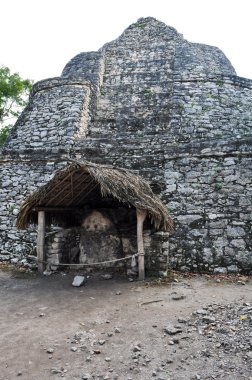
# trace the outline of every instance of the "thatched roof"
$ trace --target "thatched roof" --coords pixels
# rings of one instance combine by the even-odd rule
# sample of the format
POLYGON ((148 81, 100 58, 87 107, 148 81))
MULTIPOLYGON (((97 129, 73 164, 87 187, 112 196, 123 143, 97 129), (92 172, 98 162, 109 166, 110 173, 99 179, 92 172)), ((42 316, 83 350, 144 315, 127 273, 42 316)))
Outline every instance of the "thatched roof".
POLYGON ((38 209, 47 209, 56 220, 60 210, 80 209, 91 202, 108 197, 120 202, 124 205, 133 206, 147 211, 149 216, 153 221, 156 228, 160 228, 166 231, 171 231, 173 225, 172 220, 165 206, 162 202, 152 191, 148 183, 140 177, 127 170, 106 165, 100 165, 88 162, 80 162, 74 161, 55 173, 55 176, 46 184, 27 197, 23 203, 18 214, 16 226, 20 229, 25 229, 29 223, 36 223, 37 213, 38 209))

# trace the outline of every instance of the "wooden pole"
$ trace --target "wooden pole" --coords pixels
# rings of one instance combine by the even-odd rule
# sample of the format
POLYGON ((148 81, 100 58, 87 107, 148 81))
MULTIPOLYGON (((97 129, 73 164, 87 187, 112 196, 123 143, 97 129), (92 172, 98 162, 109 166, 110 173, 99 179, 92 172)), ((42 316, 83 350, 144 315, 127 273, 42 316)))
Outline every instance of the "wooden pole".
POLYGON ((45 259, 45 212, 43 211, 39 211, 38 214, 38 227, 37 246, 37 253, 38 265, 38 269, 39 273, 43 273, 45 267, 44 263, 45 259))
POLYGON ((136 209, 137 221, 137 235, 138 257, 138 270, 139 280, 144 280, 145 278, 145 264, 144 253, 143 234, 143 224, 147 214, 147 210, 136 209))

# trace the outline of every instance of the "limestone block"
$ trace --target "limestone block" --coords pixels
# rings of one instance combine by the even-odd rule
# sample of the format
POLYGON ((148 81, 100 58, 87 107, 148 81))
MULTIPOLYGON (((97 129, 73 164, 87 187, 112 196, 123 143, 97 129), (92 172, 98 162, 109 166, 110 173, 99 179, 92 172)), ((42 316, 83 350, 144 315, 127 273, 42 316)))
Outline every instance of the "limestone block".
POLYGON ((72 281, 72 286, 77 287, 78 287, 82 286, 85 282, 85 278, 86 277, 82 276, 77 275, 76 277, 75 275, 73 282, 72 281))
POLYGON ((200 215, 180 215, 182 216, 178 216, 177 218, 180 223, 183 224, 189 225, 194 223, 197 222, 197 223, 202 221, 202 216, 200 215))
POLYGON ((228 227, 227 230, 227 235, 228 237, 237 238, 241 237, 246 235, 246 233, 242 227, 228 227))
POLYGON ((219 274, 226 274, 227 272, 227 268, 223 267, 218 267, 214 268, 214 273, 219 274))
POLYGON ((59 254, 55 253, 53 254, 51 254, 48 258, 48 263, 57 265, 58 263, 59 265, 59 254))
POLYGON ((251 252, 244 250, 241 251, 240 250, 236 256, 236 259, 240 267, 248 269, 249 268, 251 268, 252 264, 252 256, 251 252))
POLYGON ((246 244, 244 240, 242 239, 232 239, 230 243, 233 247, 241 249, 244 249, 246 244))
POLYGON ((230 273, 238 273, 239 271, 239 269, 237 265, 231 265, 227 267, 227 272, 230 273))
POLYGON ((175 192, 177 187, 176 184, 172 184, 174 185, 170 185, 166 186, 166 188, 165 192, 169 194, 170 193, 175 192))

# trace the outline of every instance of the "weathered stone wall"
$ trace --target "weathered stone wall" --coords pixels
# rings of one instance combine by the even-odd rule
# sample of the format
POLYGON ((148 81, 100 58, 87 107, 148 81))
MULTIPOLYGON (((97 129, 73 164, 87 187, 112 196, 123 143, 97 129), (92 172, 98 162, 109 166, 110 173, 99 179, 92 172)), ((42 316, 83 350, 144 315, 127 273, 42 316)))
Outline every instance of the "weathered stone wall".
POLYGON ((103 46, 99 52, 81 53, 70 61, 63 70, 62 77, 40 82, 34 86, 29 105, 18 121, 5 147, 1 175, 4 185, 1 190, 0 226, 5 250, 16 251, 25 235, 33 239, 29 233, 16 232, 14 226, 16 210, 22 199, 41 184, 46 182, 61 160, 69 158, 84 159, 99 163, 108 163, 133 170, 149 180, 154 191, 159 194, 170 210, 175 222, 175 234, 169 238, 158 233, 150 240, 146 237, 148 267, 154 260, 163 270, 168 258, 172 266, 178 269, 229 272, 241 270, 252 271, 251 201, 252 81, 237 77, 231 63, 218 48, 188 42, 174 29, 152 18, 148 18, 131 25, 118 39, 103 46))
POLYGON ((79 263, 79 254, 80 232, 80 228, 75 227, 73 228, 59 228, 47 234, 45 241, 46 262, 49 264, 47 269, 50 271, 58 268, 58 264, 75 263, 79 263))
POLYGON ((45 80, 34 85, 30 98, 29 104, 24 111, 13 129, 6 145, 8 151, 21 153, 25 151, 34 150, 38 153, 40 151, 50 151, 57 154, 60 150, 68 151, 72 148, 75 140, 87 135, 88 115, 88 109, 90 97, 90 85, 86 82, 70 81, 59 78, 52 78, 54 79, 45 80))
POLYGON ((26 231, 18 231, 15 226, 16 216, 18 213, 19 208, 24 198, 37 189, 37 187, 46 183, 50 179, 52 174, 59 166, 53 162, 48 161, 41 159, 36 161, 35 156, 32 161, 29 156, 29 161, 28 161, 19 157, 18 159, 9 158, 5 157, 5 161, 1 161, 1 181, 0 198, 1 202, 0 207, 0 224, 1 242, 0 251, 1 255, 15 254, 13 255, 21 258, 24 253, 30 253, 35 244, 37 235, 36 228, 32 226, 26 231))
POLYGON ((251 249, 251 242, 252 238, 251 227, 252 207, 251 202, 252 190, 251 186, 252 170, 252 159, 245 156, 241 156, 207 157, 193 157, 177 158, 166 163, 167 169, 165 173, 167 184, 166 192, 168 192, 170 197, 169 207, 176 220, 176 235, 170 239, 170 256, 173 267, 186 269, 215 270, 225 271, 225 269, 214 269, 219 266, 233 272, 237 268, 250 269, 252 264, 251 249))

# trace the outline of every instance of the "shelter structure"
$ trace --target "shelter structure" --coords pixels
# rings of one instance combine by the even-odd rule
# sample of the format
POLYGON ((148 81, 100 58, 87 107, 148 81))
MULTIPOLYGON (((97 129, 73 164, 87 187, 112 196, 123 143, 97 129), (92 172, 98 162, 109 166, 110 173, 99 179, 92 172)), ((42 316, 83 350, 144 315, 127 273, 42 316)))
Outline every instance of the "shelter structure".
POLYGON ((136 235, 137 226, 136 209, 147 210, 157 224, 164 222, 164 208, 159 219, 154 214, 160 212, 159 203, 152 194, 151 210, 146 205, 148 191, 135 191, 131 200, 130 173, 148 182, 152 191, 169 211, 174 222, 174 233, 156 230, 147 217, 144 222, 145 267, 148 271, 165 272, 168 266, 177 270, 225 273, 252 272, 252 231, 251 226, 252 202, 252 81, 238 76, 229 60, 221 50, 215 47, 188 41, 172 27, 148 16, 133 23, 115 40, 107 43, 97 51, 80 53, 68 62, 59 77, 43 80, 33 86, 28 105, 13 128, 0 157, 0 260, 12 260, 24 263, 26 254, 36 247, 37 229, 32 223, 24 231, 16 228, 16 217, 19 227, 37 218, 38 207, 63 207, 64 211, 46 212, 53 222, 46 231, 45 248, 49 264, 108 260, 137 252, 136 235), (69 162, 79 162, 80 168, 75 171, 69 162), (69 208, 78 206, 83 210, 73 213, 69 208), (119 187, 122 176, 128 185, 119 187), (21 205, 25 199, 30 202, 20 210, 21 205), (97 238, 98 225, 103 239, 97 238), (44 201, 40 189, 47 191, 44 201), (56 182, 50 182, 57 171, 56 182), (103 198, 101 189, 107 189, 103 198), (107 164, 114 170, 105 169, 107 164))
MULTIPOLYGON (((17 228, 24 229, 31 223, 38 222, 38 233, 37 246, 39 269, 43 273, 46 258, 45 241, 45 231, 46 219, 49 224, 53 222, 60 225, 72 225, 76 227, 82 225, 84 230, 87 221, 95 210, 97 215, 98 210, 113 209, 118 213, 124 208, 134 208, 136 213, 137 229, 137 235, 138 267, 139 279, 143 280, 145 276, 143 230, 144 221, 146 217, 151 219, 156 229, 162 228, 165 232, 171 232, 173 224, 166 208, 161 201, 152 191, 148 183, 140 177, 127 170, 115 168, 107 165, 100 165, 87 162, 73 162, 57 172, 53 178, 46 184, 27 197, 22 205, 17 218, 17 228)), ((92 232, 96 232, 96 239, 103 239, 104 231, 114 233, 111 229, 112 220, 107 219, 108 223, 104 222, 104 218, 100 213, 100 217, 96 218, 96 223, 92 232)), ((87 252, 81 254, 87 259, 79 258, 83 264, 88 261, 87 252)), ((117 215, 118 229, 120 229, 120 215, 117 215)), ((79 253, 79 247, 74 246, 74 254, 79 253)), ((62 246, 59 250, 58 255, 62 255, 62 246)), ((107 250, 114 247, 108 245, 107 250)))

